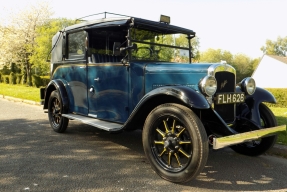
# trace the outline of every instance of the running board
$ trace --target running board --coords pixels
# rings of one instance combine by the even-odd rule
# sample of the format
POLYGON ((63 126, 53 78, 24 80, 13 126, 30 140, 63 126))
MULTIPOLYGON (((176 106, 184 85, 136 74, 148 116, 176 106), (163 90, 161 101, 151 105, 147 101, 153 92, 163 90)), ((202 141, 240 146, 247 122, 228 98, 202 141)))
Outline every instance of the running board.
POLYGON ((98 128, 104 130, 112 132, 114 131, 118 131, 122 128, 122 124, 114 123, 97 119, 90 117, 80 115, 72 114, 62 114, 62 116, 67 118, 70 119, 81 121, 82 123, 90 125, 98 128))

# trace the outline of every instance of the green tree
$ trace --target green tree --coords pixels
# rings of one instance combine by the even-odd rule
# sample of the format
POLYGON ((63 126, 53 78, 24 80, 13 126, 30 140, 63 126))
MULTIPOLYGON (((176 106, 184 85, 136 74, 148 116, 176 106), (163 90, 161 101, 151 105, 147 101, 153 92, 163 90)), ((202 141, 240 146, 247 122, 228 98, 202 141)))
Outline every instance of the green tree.
POLYGON ((37 27, 36 31, 37 33, 35 40, 35 44, 34 48, 33 55, 30 56, 30 61, 33 65, 34 69, 35 67, 38 75, 46 75, 49 71, 49 62, 47 62, 48 57, 50 56, 49 53, 51 52, 52 46, 52 37, 59 31, 63 29, 63 28, 75 23, 75 21, 74 20, 70 20, 63 18, 60 18, 56 19, 52 19, 37 27))
MULTIPOLYGON (((199 38, 197 37, 195 37, 190 40, 191 42, 190 41, 192 48, 192 50, 193 62, 197 62, 198 61, 200 56, 199 49, 199 38)), ((186 36, 182 34, 177 37, 176 37, 175 41, 175 45, 177 46, 184 47, 188 47, 189 45, 188 40, 186 36)))
POLYGON ((253 71, 253 60, 249 57, 243 54, 237 54, 233 56, 233 60, 231 65, 236 69, 236 82, 239 82, 246 77, 250 77, 252 75, 253 71))
POLYGON ((229 64, 232 65, 236 70, 236 82, 238 82, 242 80, 242 79, 246 77, 251 76, 254 70, 257 66, 259 62, 259 59, 255 59, 253 60, 249 57, 243 54, 239 54, 233 55, 228 51, 223 51, 220 49, 208 49, 208 50, 200 54, 200 62, 213 63, 218 63, 222 61, 226 61, 228 65, 229 64))
POLYGON ((30 57, 34 52, 36 34, 36 28, 44 23, 49 19, 52 14, 50 10, 49 4, 46 2, 42 2, 34 5, 15 14, 8 18, 6 24, 0 27, 0 42, 1 46, 0 48, 1 56, 0 61, 10 64, 13 63, 21 65, 22 72, 24 72, 23 77, 24 77, 23 82, 31 86, 32 84, 31 79, 32 71, 32 64, 30 61, 30 57))
POLYGON ((287 36, 283 38, 279 36, 276 41, 273 41, 269 39, 266 40, 265 44, 266 45, 261 47, 261 51, 262 51, 266 54, 282 56, 286 56, 287 46, 287 36))
POLYGON ((260 61, 260 58, 255 58, 254 60, 253 58, 251 65, 252 63, 253 69, 253 73, 254 71, 257 67, 260 61))
POLYGON ((200 62, 215 63, 220 63, 221 61, 225 61, 229 64, 231 64, 232 63, 233 55, 228 51, 223 50, 219 49, 211 49, 211 48, 206 51, 201 53, 200 56, 200 62))

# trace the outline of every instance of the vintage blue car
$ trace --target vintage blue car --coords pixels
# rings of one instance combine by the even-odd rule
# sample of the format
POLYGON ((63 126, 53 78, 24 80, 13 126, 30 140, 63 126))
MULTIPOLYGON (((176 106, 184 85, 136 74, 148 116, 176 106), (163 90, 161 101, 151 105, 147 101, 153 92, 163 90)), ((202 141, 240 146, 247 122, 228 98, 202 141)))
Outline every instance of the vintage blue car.
POLYGON ((55 35, 52 40, 51 69, 51 80, 45 89, 41 89, 41 98, 45 109, 48 113, 50 124, 54 131, 61 133, 65 131, 68 125, 69 119, 78 120, 97 128, 112 132, 141 129, 143 146, 146 156, 155 172, 163 178, 172 182, 186 182, 196 177, 203 169, 207 161, 210 145, 214 150, 229 146, 235 151, 244 155, 257 156, 265 152, 274 145, 279 131, 285 131, 285 126, 278 126, 274 115, 263 102, 276 103, 274 96, 267 91, 256 86, 254 79, 247 77, 237 84, 236 80, 236 71, 232 66, 225 63, 192 63, 192 52, 191 39, 195 37, 194 31, 169 24, 169 17, 163 16, 160 22, 119 15, 115 17, 107 17, 106 11, 102 19, 83 21, 77 24, 64 28, 55 35))

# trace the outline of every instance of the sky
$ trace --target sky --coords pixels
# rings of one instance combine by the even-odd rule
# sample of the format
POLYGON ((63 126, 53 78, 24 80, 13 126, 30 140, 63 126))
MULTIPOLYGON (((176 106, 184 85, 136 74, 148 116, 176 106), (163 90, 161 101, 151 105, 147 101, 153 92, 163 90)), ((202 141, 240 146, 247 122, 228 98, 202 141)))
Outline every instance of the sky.
POLYGON ((20 10, 23 9, 36 2, 43 1, 49 2, 54 13, 53 17, 58 18, 60 17, 72 19, 103 12, 108 12, 137 17, 151 20, 158 21, 161 14, 166 15, 171 17, 171 24, 190 29, 196 32, 196 36, 199 37, 200 47, 201 52, 205 51, 209 48, 229 51, 233 54, 244 54, 252 58, 262 57, 263 53, 260 49, 265 43, 267 39, 276 40, 278 36, 287 37, 287 18, 286 14, 287 4, 287 0, 80 0, 76 1, 56 0, 8 0, 1 3, 0 14, 0 18, 5 18, 11 11, 15 13, 20 10))

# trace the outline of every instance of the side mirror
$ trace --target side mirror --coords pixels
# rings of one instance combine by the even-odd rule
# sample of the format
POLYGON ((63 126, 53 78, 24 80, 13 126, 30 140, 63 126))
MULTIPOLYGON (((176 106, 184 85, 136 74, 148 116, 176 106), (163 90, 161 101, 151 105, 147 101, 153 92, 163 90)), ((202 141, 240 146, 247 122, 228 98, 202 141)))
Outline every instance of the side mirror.
POLYGON ((113 55, 118 56, 119 56, 121 52, 120 49, 121 43, 119 42, 114 42, 113 49, 113 55))

